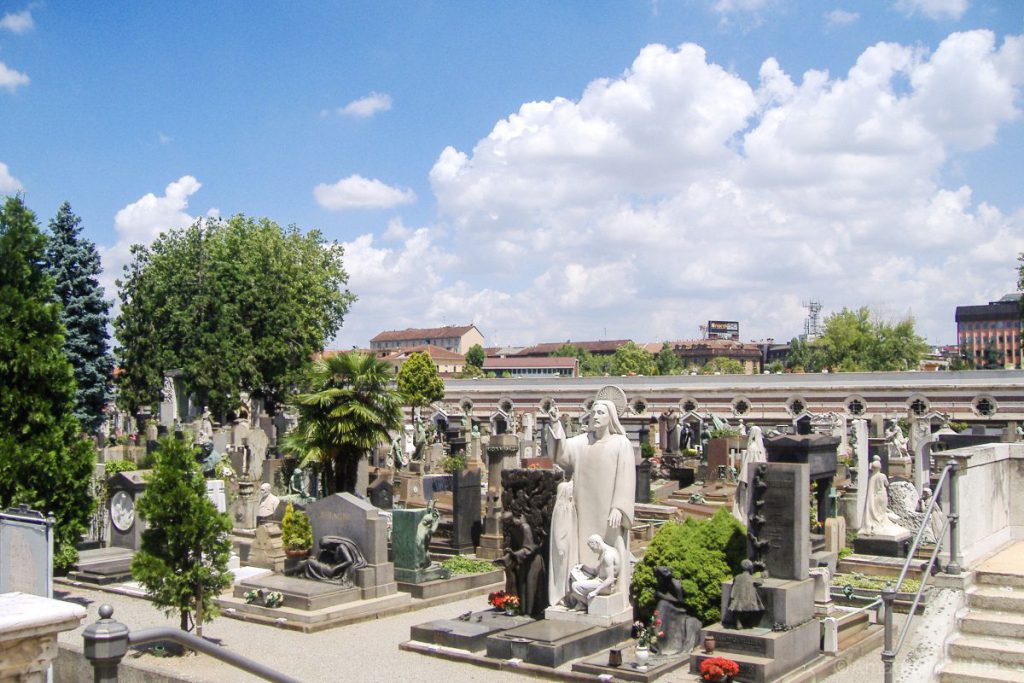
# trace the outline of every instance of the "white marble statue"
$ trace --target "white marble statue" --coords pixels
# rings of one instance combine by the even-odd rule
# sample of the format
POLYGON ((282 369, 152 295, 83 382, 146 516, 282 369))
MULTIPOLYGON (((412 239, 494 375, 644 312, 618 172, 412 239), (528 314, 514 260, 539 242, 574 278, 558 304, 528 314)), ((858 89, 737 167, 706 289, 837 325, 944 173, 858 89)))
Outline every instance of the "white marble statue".
POLYGON ((898 423, 894 421, 891 426, 886 430, 885 435, 890 460, 891 459, 908 459, 909 455, 907 439, 898 423))
POLYGON ((578 610, 587 610, 595 597, 614 591, 614 585, 621 572, 621 557, 615 548, 605 542, 600 534, 593 534, 587 540, 587 547, 597 556, 597 560, 593 566, 578 564, 571 569, 569 576, 569 590, 564 599, 567 607, 578 610))
POLYGON ((881 460, 876 456, 871 465, 871 475, 868 481, 868 491, 864 516, 859 536, 889 536, 906 534, 906 530, 895 522, 895 514, 891 513, 888 508, 889 497, 888 492, 889 482, 887 476, 881 472, 881 460))
POLYGON ((552 512, 550 542, 550 569, 548 573, 549 587, 549 599, 552 604, 558 603, 568 590, 570 570, 579 563, 578 531, 575 504, 573 498, 573 481, 565 481, 558 485, 555 504, 552 512))
POLYGON ((210 410, 205 406, 204 408, 195 440, 196 444, 206 444, 213 442, 213 427, 210 410))
POLYGON ((634 516, 635 480, 635 458, 633 449, 619 421, 615 404, 606 400, 598 400, 593 404, 588 425, 590 432, 567 438, 556 412, 549 426, 554 461, 570 475, 573 482, 573 497, 577 520, 577 545, 580 555, 579 562, 589 566, 595 566, 599 558, 596 550, 588 545, 588 539, 595 534, 618 552, 620 572, 614 592, 629 593, 629 533, 634 516))
POLYGON ((260 487, 260 500, 257 512, 257 517, 271 517, 277 509, 280 501, 278 497, 273 494, 269 483, 262 483, 260 487))
POLYGON ((748 473, 754 463, 767 462, 766 451, 763 440, 761 427, 753 425, 748 429, 747 440, 747 447, 743 454, 739 471, 732 512, 733 516, 745 526, 748 524, 747 515, 750 502, 748 479, 748 473))

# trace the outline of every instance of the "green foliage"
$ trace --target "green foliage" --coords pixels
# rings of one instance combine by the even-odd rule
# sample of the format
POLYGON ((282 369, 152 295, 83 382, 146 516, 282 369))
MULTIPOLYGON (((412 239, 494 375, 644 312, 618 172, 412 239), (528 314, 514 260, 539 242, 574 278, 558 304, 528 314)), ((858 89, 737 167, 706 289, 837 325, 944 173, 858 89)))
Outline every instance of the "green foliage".
POLYGON ((611 360, 610 373, 616 375, 654 375, 658 373, 658 369, 653 354, 631 341, 616 349, 611 360))
POLYGON ((325 490, 328 494, 341 491, 354 492, 359 461, 379 442, 390 443, 389 430, 396 431, 402 429, 402 415, 400 397, 389 385, 390 367, 370 355, 353 352, 335 355, 313 365, 306 379, 307 392, 295 397, 294 404, 299 416, 298 425, 282 440, 282 450, 298 455, 303 465, 310 461, 319 461, 325 490))
POLYGON ((307 514, 302 510, 295 511, 290 501, 286 506, 282 521, 282 542, 287 550, 309 550, 314 546, 311 523, 307 514))
POLYGON ((550 355, 556 357, 576 357, 579 362, 579 371, 581 376, 598 376, 608 374, 610 367, 611 361, 608 357, 595 356, 585 349, 568 343, 561 346, 550 355))
MULTIPOLYGON (((871 575, 858 572, 853 572, 848 574, 836 573, 832 578, 832 585, 840 587, 848 585, 857 588, 872 590, 879 590, 895 583, 895 578, 891 576, 871 575)), ((900 586, 900 591, 906 593, 915 593, 920 589, 921 583, 919 579, 905 577, 900 586)))
POLYGON ((397 376, 397 384, 398 390, 407 404, 416 407, 426 406, 433 402, 444 398, 444 384, 440 377, 436 366, 428 353, 424 351, 413 353, 402 365, 397 376))
POLYGON ((746 558, 746 539, 743 527, 723 508, 712 519, 700 521, 688 519, 682 523, 670 522, 663 524, 650 543, 643 558, 635 567, 631 587, 631 597, 645 618, 651 615, 656 606, 654 568, 668 565, 682 585, 685 605, 688 612, 707 624, 718 621, 720 616, 721 583, 741 571, 740 562, 746 558))
POLYGON ((774 374, 777 373, 782 373, 785 369, 785 363, 779 359, 767 364, 764 369, 769 372, 774 374))
POLYGON ((465 358, 468 365, 481 370, 486 357, 483 347, 479 344, 475 344, 467 350, 465 358))
POLYGON ((466 459, 463 455, 447 456, 441 460, 440 465, 442 470, 447 473, 453 473, 461 471, 466 467, 466 459))
POLYGON ((820 354, 821 367, 837 371, 876 371, 916 369, 922 357, 928 350, 926 342, 915 333, 913 318, 907 318, 894 324, 875 319, 866 306, 854 311, 845 309, 826 318, 823 335, 812 344, 820 354))
POLYGON ((970 426, 968 422, 962 421, 951 421, 946 424, 950 429, 957 433, 960 433, 967 430, 970 426))
POLYGON ((649 441, 644 441, 640 443, 641 457, 644 459, 648 459, 654 456, 656 452, 653 445, 649 441))
POLYGON ((717 373, 724 375, 735 374, 745 374, 745 369, 743 364, 739 361, 733 358, 721 357, 716 357, 707 362, 701 369, 701 374, 706 375, 713 375, 717 373))
POLYGON ((179 612, 181 628, 189 631, 189 621, 195 621, 201 636, 202 623, 211 621, 218 612, 215 601, 219 593, 231 585, 231 575, 227 567, 231 549, 231 521, 228 515, 218 512, 207 496, 205 481, 196 460, 196 449, 182 440, 164 437, 156 450, 154 468, 148 477, 148 488, 137 504, 137 512, 149 525, 142 535, 141 545, 132 562, 132 575, 145 589, 149 598, 168 615, 179 612))
POLYGON ((134 245, 131 260, 118 283, 122 309, 114 327, 120 345, 116 355, 123 373, 118 378, 120 403, 127 409, 158 403, 164 370, 182 369, 182 379, 201 405, 206 405, 221 419, 237 407, 241 390, 264 398, 273 411, 307 369, 312 354, 323 349, 325 341, 334 336, 355 297, 344 288, 348 278, 342 264, 343 248, 335 243, 326 244, 318 230, 302 234, 294 225, 284 229, 268 219, 252 219, 240 214, 226 220, 200 220, 188 228, 166 231, 149 246, 134 245))
POLYGON ((140 469, 138 464, 131 460, 122 459, 120 460, 114 460, 104 463, 104 472, 108 479, 116 474, 127 471, 132 471, 140 469))
POLYGON ((442 567, 447 568, 452 575, 476 574, 494 571, 496 567, 493 562, 484 560, 473 559, 462 556, 454 556, 441 562, 442 567))
POLYGON ((109 335, 108 331, 110 302, 105 300, 98 278, 102 270, 102 264, 94 243, 81 236, 80 220, 66 201, 61 206, 56 217, 49 224, 50 234, 46 257, 50 275, 54 278, 56 299, 62 306, 61 321, 66 331, 64 350, 74 369, 77 386, 75 401, 75 412, 84 430, 90 433, 97 432, 104 419, 104 409, 110 394, 113 360, 108 347, 109 335))
POLYGON ((681 373, 683 368, 681 360, 674 352, 670 344, 665 342, 655 357, 655 361, 659 375, 676 375, 681 373))
MULTIPOLYGON (((461 372, 456 375, 456 378, 461 379, 472 379, 478 377, 484 377, 485 375, 484 371, 480 368, 470 364, 466 364, 461 372)), ((490 376, 493 376, 493 373, 485 373, 490 376)))
POLYGON ((786 357, 785 368, 796 372, 818 372, 822 366, 823 362, 822 354, 818 349, 802 339, 798 338, 793 338, 790 342, 789 347, 789 351, 786 357))
POLYGON ((95 506, 88 492, 95 458, 92 444, 81 437, 81 427, 74 414, 76 389, 73 368, 64 352, 64 335, 60 320, 60 305, 54 301, 54 285, 44 266, 46 242, 34 216, 19 197, 11 197, 0 208, 0 328, 0 509, 23 503, 56 519, 54 569, 66 569, 77 557, 74 545, 86 528, 87 521, 95 506))
POLYGON ((845 546, 838 551, 838 559, 841 560, 854 554, 853 548, 850 546, 845 546))
POLYGON ((738 429, 729 427, 725 427, 719 428, 712 429, 709 433, 709 438, 725 438, 740 437, 740 432, 738 429))

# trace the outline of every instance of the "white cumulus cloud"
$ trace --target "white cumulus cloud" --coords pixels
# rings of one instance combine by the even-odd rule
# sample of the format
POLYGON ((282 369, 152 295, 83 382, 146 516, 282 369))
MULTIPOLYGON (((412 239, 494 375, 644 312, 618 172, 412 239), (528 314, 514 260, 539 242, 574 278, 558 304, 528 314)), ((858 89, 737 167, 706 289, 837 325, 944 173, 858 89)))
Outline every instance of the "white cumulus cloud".
POLYGON ((28 85, 31 79, 25 74, 10 68, 0 61, 0 88, 5 88, 12 92, 21 86, 28 85))
POLYGON ((10 173, 8 166, 4 163, 0 161, 0 193, 13 193, 18 192, 24 189, 22 183, 10 173))
POLYGON ((12 13, 6 13, 0 20, 0 29, 9 31, 16 34, 21 34, 30 30, 34 27, 34 23, 30 9, 25 9, 20 12, 12 13))
POLYGON ((314 188, 314 197, 321 206, 330 210, 365 209, 381 209, 409 203, 415 201, 415 193, 411 190, 392 187, 376 179, 368 179, 356 174, 330 184, 321 183, 314 188))
POLYGON ((1024 38, 973 31, 952 34, 932 49, 884 42, 866 48, 845 74, 814 70, 793 76, 774 57, 765 60, 753 84, 709 60, 700 46, 646 46, 621 76, 593 80, 578 97, 525 103, 468 151, 448 147, 440 153, 429 176, 441 213, 453 228, 461 279, 452 283, 447 273, 411 306, 394 303, 412 325, 472 319, 488 323, 504 342, 627 337, 651 340, 695 336, 698 324, 709 319, 740 319, 744 338, 789 338, 801 331, 803 300, 818 298, 828 311, 869 305, 896 315, 914 314, 920 330, 936 343, 954 339, 953 307, 996 298, 1015 287, 1015 254, 1024 250, 1024 212, 1008 213, 974 198, 969 183, 945 188, 941 173, 955 157, 993 143, 1000 128, 1019 124, 1024 67, 1024 38))
POLYGON ((101 282, 109 296, 115 292, 114 280, 121 276, 123 267, 131 261, 130 249, 133 244, 148 245, 162 233, 173 229, 186 227, 197 220, 187 212, 189 199, 203 186, 194 176, 186 175, 167 185, 161 197, 150 192, 119 210, 114 217, 114 225, 117 236, 116 244, 98 249, 104 264, 104 271, 101 282))
POLYGON ((838 9, 833 9, 825 15, 826 22, 829 27, 835 27, 849 25, 856 22, 859 18, 859 13, 838 9))
POLYGON ((968 10, 968 0, 897 0, 895 7, 900 11, 908 15, 920 14, 934 20, 957 20, 968 10))
POLYGON ((386 93, 371 92, 369 95, 352 101, 337 110, 338 114, 355 118, 369 118, 380 112, 387 111, 392 108, 392 98, 386 93))

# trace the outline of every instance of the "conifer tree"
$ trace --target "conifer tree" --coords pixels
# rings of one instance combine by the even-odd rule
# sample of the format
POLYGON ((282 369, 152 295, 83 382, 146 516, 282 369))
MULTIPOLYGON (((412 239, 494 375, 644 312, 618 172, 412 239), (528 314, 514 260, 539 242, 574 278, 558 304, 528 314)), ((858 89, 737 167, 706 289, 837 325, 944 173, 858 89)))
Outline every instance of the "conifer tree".
POLYGON ((132 576, 141 583, 156 606, 164 609, 168 615, 179 613, 181 630, 190 631, 190 622, 196 623, 197 635, 202 636, 202 624, 211 621, 217 613, 215 600, 219 593, 231 585, 231 575, 227 566, 230 555, 232 522, 227 514, 219 513, 207 495, 205 482, 196 459, 196 448, 179 439, 164 437, 154 454, 155 460, 146 491, 137 506, 138 515, 146 520, 147 528, 142 535, 141 545, 132 562, 132 576))
POLYGON ((55 281, 56 298, 62 305, 61 321, 66 329, 64 349, 74 369, 77 388, 75 403, 75 413, 85 431, 91 434, 96 432, 102 423, 104 408, 109 397, 113 360, 108 348, 109 302, 105 300, 98 279, 102 266, 94 243, 81 236, 80 219, 72 211, 69 203, 65 202, 49 225, 51 233, 47 250, 47 261, 50 272, 55 281))
POLYGON ((20 197, 10 197, 0 209, 0 431, 0 508, 23 503, 39 511, 52 513, 56 518, 54 568, 67 568, 76 558, 75 546, 94 507, 88 488, 94 464, 93 444, 81 437, 81 427, 74 414, 75 381, 72 367, 64 353, 59 304, 53 300, 53 282, 45 267, 46 238, 20 197))

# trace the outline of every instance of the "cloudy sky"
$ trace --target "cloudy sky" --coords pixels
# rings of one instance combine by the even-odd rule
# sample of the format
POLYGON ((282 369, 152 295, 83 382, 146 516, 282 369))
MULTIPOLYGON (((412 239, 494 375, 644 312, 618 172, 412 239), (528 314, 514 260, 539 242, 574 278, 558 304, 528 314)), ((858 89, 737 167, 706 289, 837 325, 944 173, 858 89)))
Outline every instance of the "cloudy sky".
POLYGON ((825 313, 866 305, 886 320, 914 315, 920 332, 937 345, 955 340, 954 306, 991 300, 1015 289, 1016 255, 1024 250, 1024 4, 1011 0, 893 0, 832 2, 785 0, 657 0, 645 2, 519 2, 213 3, 209 4, 0 2, 0 194, 20 192, 45 223, 67 199, 103 253, 108 297, 132 245, 207 215, 244 213, 313 229, 345 244, 351 290, 359 297, 333 347, 362 346, 381 329, 475 322, 491 344, 629 337, 641 341, 693 338, 707 319, 738 320, 743 339, 788 339, 802 331, 805 301, 819 299, 825 313))

